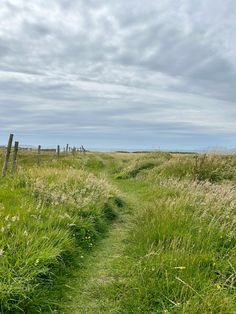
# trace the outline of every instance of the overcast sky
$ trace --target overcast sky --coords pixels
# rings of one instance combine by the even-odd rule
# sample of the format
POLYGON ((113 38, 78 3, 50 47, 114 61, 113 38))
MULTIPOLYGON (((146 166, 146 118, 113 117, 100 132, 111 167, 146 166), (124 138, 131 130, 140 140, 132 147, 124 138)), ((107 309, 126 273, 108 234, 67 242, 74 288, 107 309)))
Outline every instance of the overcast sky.
POLYGON ((186 149, 196 149, 208 147, 236 147, 236 0, 231 0, 141 0, 35 0, 31 1, 19 0, 1 0, 0 11, 0 142, 5 143, 9 132, 14 132, 19 140, 26 144, 56 145, 68 143, 90 147, 186 149))

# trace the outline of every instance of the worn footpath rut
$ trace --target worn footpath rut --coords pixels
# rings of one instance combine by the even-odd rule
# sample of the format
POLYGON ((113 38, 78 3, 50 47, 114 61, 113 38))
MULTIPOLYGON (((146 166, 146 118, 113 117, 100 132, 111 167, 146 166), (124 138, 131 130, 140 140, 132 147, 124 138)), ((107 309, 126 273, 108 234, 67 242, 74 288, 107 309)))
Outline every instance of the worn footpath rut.
POLYGON ((65 311, 63 313, 68 314, 72 314, 109 313, 121 313, 118 300, 119 298, 119 289, 124 289, 124 280, 119 270, 120 263, 126 263, 127 256, 125 254, 126 241, 130 227, 132 226, 133 212, 133 206, 137 208, 138 204, 137 199, 138 195, 131 195, 125 191, 124 196, 126 200, 126 207, 120 215, 116 222, 111 225, 109 230, 105 237, 101 240, 93 251, 85 258, 84 267, 76 272, 73 277, 74 278, 68 287, 69 291, 68 295, 69 301, 65 311))
POLYGON ((97 314, 104 313, 124 313, 119 306, 119 295, 124 293, 125 289, 125 282, 127 278, 124 278, 121 270, 127 262, 128 257, 125 252, 126 244, 128 239, 129 231, 135 218, 135 213, 137 213, 139 208, 142 208, 148 204, 153 196, 150 186, 133 180, 122 180, 114 182, 122 194, 122 197, 125 201, 125 206, 121 211, 117 220, 111 225, 109 230, 105 236, 97 245, 94 249, 85 259, 83 268, 76 271, 70 284, 68 297, 69 301, 63 314, 88 314, 92 313, 97 314))
POLYGON ((86 269, 83 269, 83 274, 78 270, 78 281, 75 279, 72 283, 71 304, 66 313, 71 313, 75 314, 80 313, 118 313, 118 306, 116 303, 116 296, 114 296, 111 288, 114 284, 118 284, 122 279, 120 276, 118 269, 115 268, 116 263, 120 263, 120 257, 124 258, 123 253, 127 231, 129 227, 129 222, 125 222, 121 220, 113 225, 105 238, 99 243, 97 247, 86 260, 86 269))

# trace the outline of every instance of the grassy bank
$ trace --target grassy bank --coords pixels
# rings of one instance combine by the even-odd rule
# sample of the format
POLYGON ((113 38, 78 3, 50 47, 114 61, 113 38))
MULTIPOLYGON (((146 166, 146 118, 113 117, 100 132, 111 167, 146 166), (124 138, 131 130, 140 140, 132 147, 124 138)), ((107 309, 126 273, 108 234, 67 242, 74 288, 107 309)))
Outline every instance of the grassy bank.
POLYGON ((119 312, 125 313, 235 313, 236 309, 235 287, 236 279, 236 233, 235 229, 236 217, 235 161, 235 156, 208 155, 194 156, 157 155, 144 156, 134 161, 125 169, 122 176, 118 175, 119 186, 130 193, 136 194, 138 203, 135 220, 128 239, 128 243, 124 255, 129 257, 125 264, 120 260, 120 271, 126 279, 122 289, 116 291, 119 295, 119 312), (156 164, 150 169, 150 163, 156 164))
POLYGON ((49 313, 61 307, 60 298, 63 293, 64 286, 60 286, 60 280, 64 280, 61 272, 67 270, 73 263, 73 259, 76 258, 76 266, 82 265, 84 257, 93 247, 115 217, 115 211, 119 202, 115 196, 116 192, 103 176, 94 176, 90 170, 91 163, 97 163, 96 159, 90 158, 90 166, 86 166, 86 158, 65 158, 60 161, 55 160, 53 156, 44 156, 40 167, 35 166, 34 156, 23 154, 19 159, 19 170, 16 176, 12 177, 8 176, 0 179, 0 215, 1 219, 0 230, 0 313, 34 313, 38 312, 49 313))

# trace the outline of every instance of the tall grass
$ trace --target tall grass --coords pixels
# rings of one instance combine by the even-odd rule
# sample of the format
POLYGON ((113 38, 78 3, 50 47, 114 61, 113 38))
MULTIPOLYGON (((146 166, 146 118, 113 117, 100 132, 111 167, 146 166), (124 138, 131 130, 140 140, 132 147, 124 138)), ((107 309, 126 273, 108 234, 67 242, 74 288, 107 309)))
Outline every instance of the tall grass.
POLYGON ((153 153, 141 154, 137 155, 139 156, 133 155, 131 160, 126 160, 128 161, 127 163, 116 176, 117 179, 123 179, 134 178, 140 173, 144 170, 149 170, 158 167, 167 161, 171 159, 171 154, 167 153, 157 152, 159 153, 153 153))
POLYGON ((219 182, 225 180, 236 180, 236 156, 232 155, 201 154, 195 155, 180 155, 174 156, 166 162, 162 164, 159 168, 155 168, 154 171, 161 176, 178 178, 180 179, 187 178, 200 181, 204 181, 207 180, 211 182, 219 182))
POLYGON ((141 186, 144 182, 157 192, 139 209, 133 226, 129 236, 129 242, 126 252, 126 263, 122 268, 126 279, 125 287, 120 293, 120 300, 121 312, 128 313, 220 313, 236 313, 236 299, 235 295, 236 281, 236 193, 235 184, 229 180, 235 180, 235 171, 233 167, 236 160, 234 156, 211 156, 198 156, 198 161, 192 156, 175 156, 156 167, 150 170, 143 170, 135 179, 141 186))
POLYGON ((60 308, 60 301, 55 296, 50 297, 50 292, 58 277, 62 275, 58 272, 61 266, 66 263, 70 263, 73 254, 83 262, 84 255, 93 247, 96 241, 106 229, 109 223, 115 216, 116 201, 114 199, 115 191, 105 179, 96 177, 86 170, 77 170, 58 163, 58 169, 55 164, 49 165, 45 159, 45 164, 40 168, 33 167, 26 163, 14 178, 9 177, 0 179, 0 302, 0 313, 26 313, 51 312, 60 308))
POLYGON ((0 178, 0 313, 50 313, 61 309, 60 295, 55 294, 60 290, 60 278, 62 271, 68 272, 68 266, 72 264, 75 255, 79 266, 83 264, 85 254, 92 249, 98 239, 106 230, 110 222, 116 217, 116 213, 123 204, 116 196, 118 192, 111 185, 111 179, 129 195, 133 205, 132 224, 125 243, 125 252, 114 266, 119 274, 119 281, 111 284, 108 292, 118 301, 120 313, 196 313, 236 313, 236 190, 235 186, 236 172, 236 156, 211 154, 203 155, 184 155, 164 153, 130 154, 88 154, 82 157, 74 157, 62 156, 58 162, 53 155, 43 155, 40 168, 35 167, 34 157, 24 153, 20 157, 20 165, 18 173, 15 177, 0 178))

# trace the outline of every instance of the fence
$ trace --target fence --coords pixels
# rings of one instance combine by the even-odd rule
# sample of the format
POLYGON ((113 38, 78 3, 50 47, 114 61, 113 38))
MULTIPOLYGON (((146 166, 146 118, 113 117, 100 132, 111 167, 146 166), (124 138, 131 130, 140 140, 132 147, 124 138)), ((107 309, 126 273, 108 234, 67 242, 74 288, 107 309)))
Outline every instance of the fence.
POLYGON ((51 148, 43 147, 39 144, 37 147, 33 146, 20 146, 18 141, 15 141, 13 147, 13 141, 14 135, 10 133, 8 140, 7 146, 0 146, 0 149, 5 151, 3 162, 2 171, 2 176, 4 177, 7 175, 9 166, 11 166, 10 173, 13 176, 17 169, 18 155, 19 151, 26 152, 31 152, 34 157, 35 155, 35 163, 39 166, 41 163, 42 154, 45 153, 51 154, 56 156, 59 161, 61 156, 67 156, 71 154, 72 156, 76 156, 77 153, 81 153, 85 154, 87 151, 82 144, 79 148, 69 146, 67 143, 66 146, 61 148, 60 145, 57 145, 56 148, 51 148))

